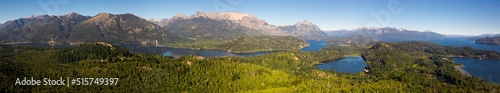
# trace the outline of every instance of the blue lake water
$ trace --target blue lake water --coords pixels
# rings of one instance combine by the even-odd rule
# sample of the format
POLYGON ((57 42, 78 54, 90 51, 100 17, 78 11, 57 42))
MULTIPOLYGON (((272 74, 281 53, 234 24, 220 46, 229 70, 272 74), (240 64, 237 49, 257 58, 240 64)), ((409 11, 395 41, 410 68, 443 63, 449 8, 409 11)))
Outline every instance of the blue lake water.
POLYGON ((445 39, 437 40, 429 40, 426 42, 431 42, 435 43, 439 45, 448 46, 462 47, 466 46, 470 46, 476 49, 485 50, 489 50, 493 51, 500 52, 500 46, 490 45, 480 44, 476 44, 474 40, 472 40, 465 38, 443 38, 445 39))
POLYGON ((307 51, 305 52, 310 51, 318 51, 323 48, 329 46, 326 44, 324 44, 328 41, 324 40, 319 40, 321 41, 313 40, 306 40, 306 41, 310 46, 302 48, 301 51, 307 51))
MULTIPOLYGON (((147 53, 157 54, 161 54, 165 56, 169 56, 178 57, 188 55, 194 55, 208 57, 228 56, 237 56, 244 57, 257 56, 267 54, 272 52, 266 51, 262 52, 244 53, 233 53, 225 51, 219 50, 195 50, 180 48, 165 48, 167 47, 159 48, 154 47, 150 48, 145 48, 137 47, 133 46, 133 47, 126 48, 133 52, 135 51, 133 50, 137 50, 137 52, 144 52, 149 49, 151 51, 147 53), (156 52, 162 52, 160 53, 154 53, 156 52)), ((301 49, 301 51, 318 51, 323 48, 329 46, 325 44, 326 40, 316 41, 318 40, 306 40, 307 42, 310 46, 301 49)))
POLYGON ((500 60, 482 60, 470 58, 453 58, 454 62, 458 64, 463 64, 463 66, 462 68, 469 73, 475 76, 495 83, 500 84, 500 60))
POLYGON ((267 54, 272 52, 274 51, 263 52, 243 53, 233 53, 221 50, 194 50, 183 48, 174 48, 162 47, 158 47, 138 46, 120 46, 126 48, 129 50, 129 51, 137 53, 156 54, 160 54, 166 56, 178 57, 182 56, 191 55, 201 56, 208 57, 230 56, 239 56, 244 57, 257 56, 267 54))
MULTIPOLYGON (((208 57, 229 56, 237 56, 244 57, 257 56, 267 54, 275 51, 265 51, 261 52, 245 53, 233 53, 221 50, 195 50, 183 48, 179 48, 159 47, 150 46, 130 45, 114 45, 119 47, 123 47, 127 49, 131 52, 135 53, 156 54, 160 54, 166 56, 180 57, 181 56, 192 55, 208 57)), ((304 48, 300 51, 318 51, 323 48, 329 46, 325 44, 326 40, 316 41, 318 40, 306 40, 309 44, 310 46, 304 48)), ((25 44, 14 44, 12 45, 26 46, 45 47, 62 48, 73 47, 75 46, 67 45, 62 45, 50 46, 49 44, 43 43, 27 43, 25 44)))
MULTIPOLYGON (((159 51, 163 53, 152 53, 155 54, 161 54, 165 56, 169 56, 178 57, 188 55, 194 55, 208 57, 227 56, 237 56, 244 57, 257 56, 267 54, 272 52, 266 51, 262 52, 244 53, 233 53, 225 51, 219 50, 195 50, 180 48, 168 48, 165 47, 161 48, 155 48, 150 52, 154 52, 159 51)), ((316 41, 318 40, 306 40, 307 42, 310 46, 301 49, 301 51, 318 51, 323 48, 329 46, 325 44, 326 40, 316 41)), ((152 48, 140 48, 139 52, 143 52, 145 51, 140 49, 150 49, 152 48)), ((126 48, 128 49, 133 52, 134 52, 132 48, 135 48, 133 47, 129 47, 131 48, 126 48)), ((137 48, 139 47, 134 47, 137 48)))
MULTIPOLYGON (((233 53, 220 50, 195 50, 179 48, 157 47, 153 47, 133 45, 116 45, 125 48, 132 52, 137 53, 156 54, 160 54, 165 56, 169 56, 178 57, 188 55, 195 55, 207 57, 228 56, 239 56, 243 57, 256 56, 262 55, 270 53, 270 52, 239 53, 233 53)), ((463 69, 473 75, 493 82, 500 83, 500 60, 480 60, 468 58, 453 58, 456 63, 464 65, 463 69)), ((322 64, 316 65, 317 68, 324 70, 330 70, 332 69, 339 72, 354 73, 360 72, 366 65, 361 57, 348 57, 343 59, 327 61, 322 64)), ((466 46, 470 46, 477 49, 484 50, 488 50, 500 52, 500 46, 477 44, 475 44, 473 40, 470 40, 466 38, 445 38, 440 40, 430 40, 426 41, 435 43, 439 45, 461 47, 466 46)), ((326 40, 319 41, 313 40, 306 40, 311 45, 304 48, 300 51, 317 51, 323 48, 329 45, 325 44, 326 40)), ((63 45, 51 46, 45 43, 31 43, 27 44, 13 44, 16 45, 26 46, 47 47, 63 48, 70 47, 74 47, 69 45, 63 45)))
MULTIPOLYGON (((454 62, 458 64, 463 64, 463 69, 468 72, 468 73, 480 78, 496 83, 500 83, 500 60, 481 60, 470 58, 453 58, 454 62)), ((435 43, 439 45, 446 46, 450 46, 459 47, 470 46, 476 49, 483 50, 488 50, 493 51, 500 52, 500 46, 490 45, 480 44, 476 44, 474 40, 472 40, 465 38, 443 38, 445 39, 435 40, 427 40, 427 42, 430 42, 435 43)))
POLYGON ((365 63, 365 62, 362 57, 358 56, 354 57, 348 57, 337 60, 335 60, 327 61, 321 64, 315 65, 318 68, 322 70, 333 70, 338 72, 351 73, 357 73, 361 71, 367 66, 365 63))

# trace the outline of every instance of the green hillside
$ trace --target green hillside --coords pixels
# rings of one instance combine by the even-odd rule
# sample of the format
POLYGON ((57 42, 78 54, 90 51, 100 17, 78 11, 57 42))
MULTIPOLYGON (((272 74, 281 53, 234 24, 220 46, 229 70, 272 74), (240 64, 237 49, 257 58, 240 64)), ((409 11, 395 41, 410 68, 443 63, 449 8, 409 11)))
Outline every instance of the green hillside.
MULTIPOLYGON (((434 53, 416 50, 414 51, 404 47, 395 47, 422 43, 409 42, 405 43, 380 43, 369 49, 357 47, 346 47, 334 46, 315 52, 277 52, 260 56, 246 58, 236 57, 225 57, 207 58, 196 56, 186 56, 178 58, 168 57, 159 55, 131 54, 125 50, 105 44, 89 44, 74 48, 66 49, 54 49, 22 47, 1 46, 0 65, 0 92, 131 92, 385 92, 494 92, 500 89, 500 86, 478 78, 461 75, 459 71, 454 69, 455 63, 447 58, 434 53), (51 78, 67 77, 74 78, 119 78, 118 85, 59 86, 17 86, 13 84, 18 77, 51 78), (348 55, 359 55, 360 53, 367 62, 369 72, 350 74, 315 69, 314 64, 326 60, 341 58, 348 55), (75 57, 70 55, 80 55, 75 57)), ((465 52, 480 53, 472 51, 465 52)))

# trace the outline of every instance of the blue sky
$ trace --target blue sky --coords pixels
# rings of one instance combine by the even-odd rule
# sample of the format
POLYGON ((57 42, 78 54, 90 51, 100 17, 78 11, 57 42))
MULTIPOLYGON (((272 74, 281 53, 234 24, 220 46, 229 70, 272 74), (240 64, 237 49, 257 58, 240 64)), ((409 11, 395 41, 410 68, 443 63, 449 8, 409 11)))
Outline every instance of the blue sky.
POLYGON ((366 26, 403 28, 414 30, 431 30, 442 34, 467 35, 476 35, 490 33, 500 33, 500 0, 2 0, 0 3, 0 23, 32 15, 43 14, 62 15, 71 12, 92 16, 102 12, 108 12, 116 14, 127 13, 134 14, 147 19, 152 18, 169 18, 179 13, 190 15, 198 11, 207 12, 222 12, 227 11, 232 12, 249 13, 274 25, 285 25, 307 20, 314 23, 324 30, 351 29, 366 26))

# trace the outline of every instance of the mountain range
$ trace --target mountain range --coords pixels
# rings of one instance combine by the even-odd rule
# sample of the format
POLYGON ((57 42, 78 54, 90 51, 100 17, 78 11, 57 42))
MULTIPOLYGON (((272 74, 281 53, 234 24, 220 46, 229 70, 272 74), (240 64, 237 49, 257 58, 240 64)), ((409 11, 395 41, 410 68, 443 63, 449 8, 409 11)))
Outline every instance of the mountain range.
POLYGON ((495 34, 491 33, 489 34, 483 34, 475 36, 471 36, 467 38, 471 40, 476 40, 489 37, 493 37, 500 36, 500 34, 495 34))
POLYGON ((169 43, 189 41, 203 39, 213 40, 214 39, 221 40, 235 38, 241 36, 292 36, 304 39, 319 39, 327 36, 319 27, 309 21, 299 22, 294 25, 282 26, 269 25, 265 20, 260 19, 250 14, 227 12, 219 12, 209 13, 199 12, 191 16, 187 16, 180 14, 174 16, 168 19, 154 20, 146 20, 131 14, 112 14, 104 12, 93 16, 84 16, 73 12, 71 13, 57 16, 53 15, 36 15, 9 21, 0 26, 0 42, 9 43, 20 42, 43 43, 49 42, 77 44, 91 42, 103 41, 115 44, 120 43, 161 43, 159 44, 169 43))
POLYGON ((0 27, 0 40, 3 42, 47 42, 52 40, 59 41, 64 41, 68 39, 72 30, 73 26, 74 26, 81 22, 90 18, 90 17, 86 16, 82 16, 75 13, 72 13, 60 16, 46 15, 40 15, 28 17, 6 22, 5 24, 0 27))
POLYGON ((350 30, 338 30, 325 32, 316 25, 306 20, 290 25, 278 26, 269 24, 265 21, 247 13, 221 12, 212 12, 210 13, 200 12, 187 16, 183 14, 178 14, 170 18, 151 20, 144 19, 132 14, 112 14, 104 12, 93 16, 84 16, 73 12, 71 13, 57 16, 53 15, 39 15, 13 20, 6 22, 0 26, 0 42, 7 43, 23 42, 42 43, 52 42, 53 43, 61 43, 78 44, 92 42, 102 41, 114 44, 132 43, 149 44, 165 44, 194 42, 202 40, 228 40, 242 36, 292 36, 306 40, 313 39, 326 39, 332 36, 337 37, 343 37, 360 36, 384 41, 399 40, 424 40, 445 38, 443 35, 429 31, 418 31, 412 30, 391 28, 387 27, 383 28, 372 28, 366 27, 350 30))
POLYGON ((210 13, 198 12, 192 15, 187 16, 183 14, 178 14, 170 18, 155 20, 151 19, 150 21, 159 25, 167 30, 167 31, 191 38, 208 37, 211 39, 213 37, 232 38, 233 36, 229 36, 225 34, 258 36, 262 35, 281 36, 286 36, 291 35, 303 39, 317 39, 327 36, 319 27, 312 23, 307 21, 299 22, 294 25, 282 26, 278 26, 269 24, 264 20, 258 18, 250 14, 245 13, 223 12, 214 12, 210 13), (193 34, 193 32, 198 33, 200 34, 193 34), (220 31, 222 33, 217 33, 220 31))
POLYGON ((350 30, 344 30, 326 31, 326 33, 330 36, 339 37, 343 37, 362 36, 368 38, 373 38, 382 41, 403 41, 422 40, 426 40, 441 39, 445 37, 446 36, 430 31, 431 30, 423 31, 409 30, 401 28, 400 29, 387 27, 381 28, 365 27, 361 27, 363 28, 359 28, 350 30))
POLYGON ((175 35, 171 35, 161 27, 144 19, 131 14, 123 14, 115 15, 104 12, 92 17, 88 16, 84 16, 76 13, 71 13, 59 16, 49 15, 38 15, 6 22, 5 24, 0 27, 0 41, 8 43, 17 42, 22 42, 43 43, 48 42, 65 43, 76 44, 101 41, 112 43, 114 44, 119 43, 165 43, 183 39, 175 35))

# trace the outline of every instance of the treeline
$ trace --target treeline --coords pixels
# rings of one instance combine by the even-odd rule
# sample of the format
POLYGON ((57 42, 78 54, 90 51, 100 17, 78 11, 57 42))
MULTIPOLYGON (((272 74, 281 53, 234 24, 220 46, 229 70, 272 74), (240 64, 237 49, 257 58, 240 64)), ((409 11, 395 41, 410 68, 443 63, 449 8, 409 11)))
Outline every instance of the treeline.
POLYGON ((68 49, 63 49, 57 52, 56 51, 57 59, 61 62, 66 62, 64 63, 70 62, 74 62, 87 59, 92 60, 100 60, 110 62, 120 61, 124 60, 124 59, 132 56, 133 55, 124 48, 114 47, 112 45, 105 43, 94 43, 92 44, 84 44, 79 47, 72 48, 68 49))

